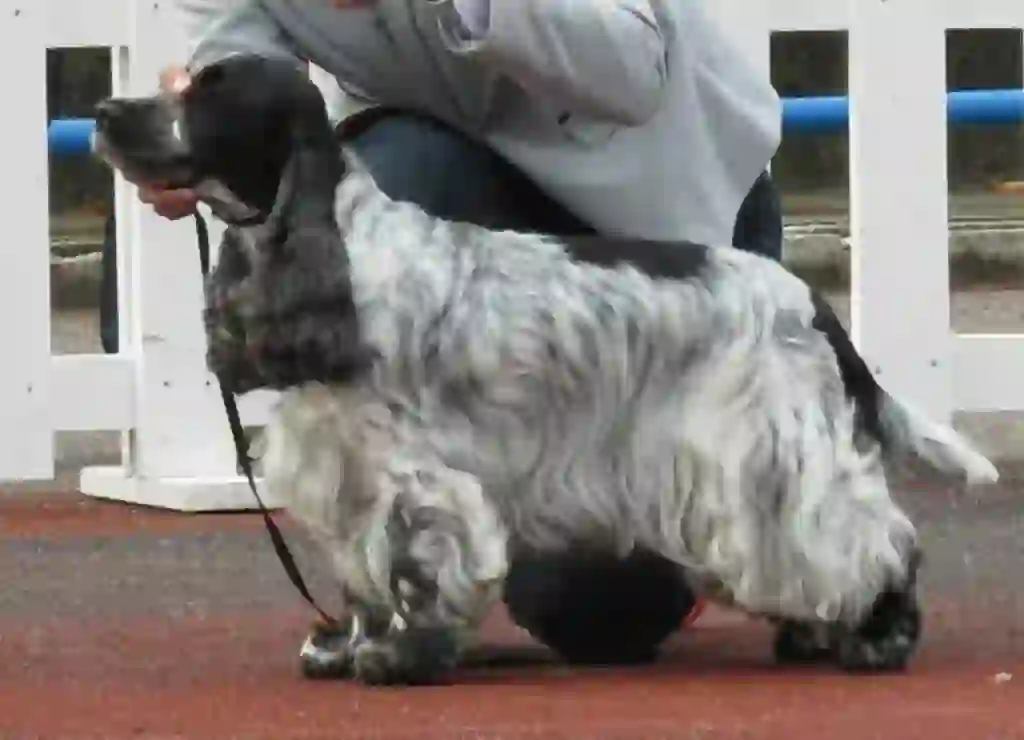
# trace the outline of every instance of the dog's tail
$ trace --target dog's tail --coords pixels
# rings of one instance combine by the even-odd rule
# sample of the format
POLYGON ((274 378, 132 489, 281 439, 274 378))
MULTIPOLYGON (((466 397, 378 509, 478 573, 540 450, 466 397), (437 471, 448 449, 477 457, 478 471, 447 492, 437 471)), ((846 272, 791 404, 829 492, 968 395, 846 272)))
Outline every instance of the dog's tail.
POLYGON ((999 474, 994 464, 951 427, 931 420, 919 412, 879 388, 880 401, 878 418, 885 440, 884 446, 889 456, 898 457, 915 455, 940 472, 948 475, 965 477, 967 483, 972 485, 997 482, 999 474))
POLYGON ((881 443, 886 456, 895 461, 916 456, 941 473, 955 477, 964 476, 970 485, 997 481, 999 476, 995 466, 952 428, 935 422, 889 394, 880 386, 833 310, 820 294, 811 293, 815 310, 814 327, 823 333, 835 353, 841 378, 848 394, 858 407, 861 422, 870 434, 881 443))

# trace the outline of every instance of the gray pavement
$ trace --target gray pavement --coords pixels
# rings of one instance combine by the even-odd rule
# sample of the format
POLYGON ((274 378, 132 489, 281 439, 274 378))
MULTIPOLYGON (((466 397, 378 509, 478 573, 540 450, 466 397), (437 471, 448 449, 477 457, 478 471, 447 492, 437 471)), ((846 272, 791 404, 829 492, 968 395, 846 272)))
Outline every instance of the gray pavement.
MULTIPOLYGON (((263 530, 253 516, 252 527, 225 522, 219 531, 197 524, 194 532, 184 527, 162 532, 142 529, 136 534, 125 528, 68 534, 58 521, 36 534, 5 536, 0 545, 0 582, 11 586, 0 590, 0 623, 73 619, 88 622, 139 617, 203 618, 214 614, 254 612, 281 606, 302 606, 281 568, 263 530)), ((1000 636, 989 634, 987 640, 1024 657, 1024 509, 1020 500, 1020 480, 986 488, 982 495, 968 495, 929 483, 913 482, 902 486, 897 495, 919 525, 927 559, 923 577, 929 604, 943 615, 944 622, 930 625, 931 640, 949 630, 982 629, 1002 631, 1000 636)), ((311 589, 329 610, 336 607, 336 593, 323 563, 287 519, 281 520, 285 533, 311 589)))

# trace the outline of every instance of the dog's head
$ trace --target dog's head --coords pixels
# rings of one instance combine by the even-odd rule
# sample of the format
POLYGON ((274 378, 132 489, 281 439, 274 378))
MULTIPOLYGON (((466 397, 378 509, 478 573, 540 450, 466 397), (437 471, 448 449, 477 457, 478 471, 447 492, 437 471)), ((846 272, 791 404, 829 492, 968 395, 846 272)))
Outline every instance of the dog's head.
POLYGON ((266 219, 276 209, 287 209, 292 194, 301 191, 306 204, 313 196, 330 203, 345 169, 333 135, 322 96, 304 69, 291 61, 250 55, 236 55, 199 70, 181 92, 164 92, 144 98, 109 98, 96 105, 95 151, 132 181, 157 184, 169 188, 192 188, 227 224, 266 219))
POLYGON ((183 91, 138 98, 111 98, 98 105, 94 150, 133 181, 156 183, 169 188, 192 188, 227 224, 239 227, 226 232, 216 268, 207 281, 206 319, 208 342, 207 362, 236 393, 264 386, 281 389, 307 382, 343 382, 366 369, 371 358, 361 342, 346 250, 334 213, 335 191, 344 174, 343 159, 328 119, 324 99, 303 69, 288 61, 239 54, 199 70, 183 91))

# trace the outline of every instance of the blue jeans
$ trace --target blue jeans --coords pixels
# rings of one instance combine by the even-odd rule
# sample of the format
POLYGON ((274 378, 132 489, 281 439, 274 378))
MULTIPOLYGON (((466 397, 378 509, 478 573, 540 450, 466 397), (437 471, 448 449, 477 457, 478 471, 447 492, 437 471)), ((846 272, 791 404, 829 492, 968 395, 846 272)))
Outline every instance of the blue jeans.
MULTIPOLYGON (((516 554, 506 584, 505 601, 513 620, 566 659, 580 663, 613 663, 640 662, 652 659, 659 644, 677 628, 696 602, 674 565, 649 552, 636 552, 624 560, 578 550, 556 555, 516 554)), ((560 234, 593 234, 593 229, 542 193, 529 179, 491 150, 434 121, 415 115, 397 113, 364 119, 344 139, 368 167, 382 190, 394 199, 414 202, 435 216, 497 228, 560 234)), ((755 184, 739 212, 734 235, 734 245, 778 259, 782 248, 782 224, 778 196, 767 172, 755 184)), ((111 228, 104 253, 105 281, 102 324, 105 344, 116 343, 116 278, 111 228)))

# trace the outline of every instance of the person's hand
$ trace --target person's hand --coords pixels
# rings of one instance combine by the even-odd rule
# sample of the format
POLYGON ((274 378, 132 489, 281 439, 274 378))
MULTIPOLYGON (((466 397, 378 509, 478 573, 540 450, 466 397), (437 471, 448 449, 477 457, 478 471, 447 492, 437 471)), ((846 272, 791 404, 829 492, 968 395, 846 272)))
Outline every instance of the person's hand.
POLYGON ((191 83, 191 79, 188 72, 184 67, 177 65, 172 65, 163 69, 159 76, 159 81, 161 90, 177 94, 180 94, 186 90, 191 83))
MULTIPOLYGON (((194 191, 187 189, 167 189, 159 183, 137 183, 139 196, 142 202, 151 206, 158 215, 171 220, 175 220, 194 214, 199 200, 194 191)), ((160 75, 160 88, 165 91, 181 94, 190 85, 190 78, 186 70, 179 66, 171 66, 163 70, 160 75)))
POLYGON ((195 192, 189 189, 167 189, 157 185, 138 185, 139 200, 144 203, 150 205, 157 214, 170 220, 176 220, 196 213, 198 198, 195 192))

